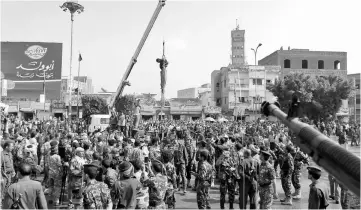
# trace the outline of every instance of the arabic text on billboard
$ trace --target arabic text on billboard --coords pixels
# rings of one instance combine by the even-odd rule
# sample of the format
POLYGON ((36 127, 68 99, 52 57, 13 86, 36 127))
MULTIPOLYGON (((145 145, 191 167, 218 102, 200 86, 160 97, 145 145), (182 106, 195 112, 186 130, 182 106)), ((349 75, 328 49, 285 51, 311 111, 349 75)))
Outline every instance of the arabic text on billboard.
POLYGON ((31 81, 44 80, 44 75, 46 80, 61 80, 62 58, 62 44, 60 43, 27 42, 1 42, 1 69, 5 76, 5 79, 11 80, 19 82, 26 81, 31 81))

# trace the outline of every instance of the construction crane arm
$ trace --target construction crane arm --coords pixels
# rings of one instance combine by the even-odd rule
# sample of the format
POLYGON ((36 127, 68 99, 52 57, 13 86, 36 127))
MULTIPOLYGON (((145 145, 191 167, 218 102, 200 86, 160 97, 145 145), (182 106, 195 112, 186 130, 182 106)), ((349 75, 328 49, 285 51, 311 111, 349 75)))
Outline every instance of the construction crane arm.
POLYGON ((133 56, 132 57, 130 62, 117 89, 115 96, 112 98, 109 106, 112 108, 114 107, 117 101, 120 97, 126 85, 129 85, 129 81, 128 83, 127 80, 130 74, 133 67, 137 61, 137 59, 146 40, 161 10, 165 4, 165 0, 159 0, 158 4, 148 25, 144 33, 142 38, 139 43, 133 56))

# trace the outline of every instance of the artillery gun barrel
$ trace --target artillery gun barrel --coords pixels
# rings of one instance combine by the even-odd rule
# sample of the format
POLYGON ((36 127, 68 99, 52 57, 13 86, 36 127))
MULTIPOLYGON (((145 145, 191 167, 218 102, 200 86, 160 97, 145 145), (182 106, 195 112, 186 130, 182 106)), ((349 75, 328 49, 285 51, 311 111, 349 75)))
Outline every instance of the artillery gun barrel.
POLYGON ((329 173, 336 178, 339 182, 358 196, 360 196, 360 158, 345 149, 326 136, 309 125, 299 121, 298 118, 288 119, 286 114, 279 108, 279 104, 277 102, 273 104, 265 101, 262 104, 261 112, 267 116, 271 115, 276 117, 291 130, 298 137, 293 143, 299 147, 304 152, 313 158, 314 162, 323 168, 329 173))

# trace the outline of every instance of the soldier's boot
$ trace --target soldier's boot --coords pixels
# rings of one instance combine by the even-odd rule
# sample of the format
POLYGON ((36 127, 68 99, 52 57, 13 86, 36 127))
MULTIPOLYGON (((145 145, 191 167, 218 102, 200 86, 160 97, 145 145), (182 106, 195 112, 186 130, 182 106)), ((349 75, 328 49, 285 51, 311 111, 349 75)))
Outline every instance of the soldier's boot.
POLYGON ((292 205, 292 197, 286 197, 285 201, 280 203, 283 205, 292 205))
POLYGON ((190 179, 188 179, 187 182, 187 188, 192 188, 190 179))
POLYGON ((285 202, 287 198, 283 198, 285 199, 280 199, 280 202, 285 202))
POLYGON ((278 200, 279 198, 278 193, 277 192, 273 194, 273 199, 278 200))
POLYGON ((225 209, 224 204, 222 201, 220 204, 220 209, 225 209))
POLYGON ((300 189, 296 189, 294 195, 293 194, 293 199, 299 200, 300 198, 301 200, 301 193, 300 189))
POLYGON ((229 209, 234 209, 233 204, 234 203, 229 203, 229 209))

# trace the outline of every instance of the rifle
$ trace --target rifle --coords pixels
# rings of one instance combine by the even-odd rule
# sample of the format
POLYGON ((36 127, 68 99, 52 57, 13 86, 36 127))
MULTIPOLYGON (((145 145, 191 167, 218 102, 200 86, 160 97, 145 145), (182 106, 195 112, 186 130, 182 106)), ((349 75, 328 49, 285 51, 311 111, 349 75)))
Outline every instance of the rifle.
POLYGON ((342 184, 358 196, 360 196, 360 158, 346 150, 323 134, 311 127, 311 126, 301 122, 296 118, 287 119, 287 115, 282 111, 280 110, 280 106, 278 102, 272 104, 268 102, 264 101, 261 106, 261 112, 266 116, 275 116, 291 130, 293 131, 298 138, 295 138, 293 143, 299 147, 302 151, 312 157, 316 164, 322 167, 331 174, 342 184))

